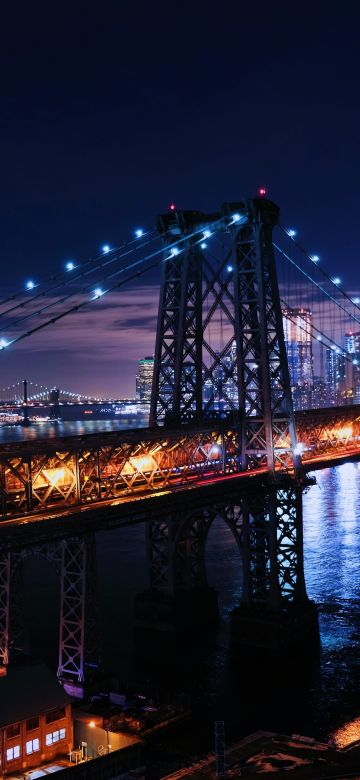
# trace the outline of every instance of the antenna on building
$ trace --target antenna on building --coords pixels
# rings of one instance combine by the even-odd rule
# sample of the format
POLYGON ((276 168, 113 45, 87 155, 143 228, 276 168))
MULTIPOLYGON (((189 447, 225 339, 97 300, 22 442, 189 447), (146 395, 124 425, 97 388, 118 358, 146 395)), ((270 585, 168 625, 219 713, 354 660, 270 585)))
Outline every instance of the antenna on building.
POLYGON ((226 775, 225 767, 225 734, 224 721, 215 721, 215 746, 216 768, 216 776, 222 778, 226 775))

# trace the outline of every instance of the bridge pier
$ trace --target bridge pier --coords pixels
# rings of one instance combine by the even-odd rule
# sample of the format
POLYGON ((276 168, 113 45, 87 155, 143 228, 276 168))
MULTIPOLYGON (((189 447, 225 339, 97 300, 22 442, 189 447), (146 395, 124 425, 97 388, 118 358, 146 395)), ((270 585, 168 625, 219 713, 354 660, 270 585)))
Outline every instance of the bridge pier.
POLYGON ((22 579, 22 563, 26 557, 43 557, 53 565, 60 579, 61 586, 58 676, 65 689, 70 695, 81 698, 86 685, 100 668, 96 599, 96 571, 95 538, 93 534, 80 537, 74 537, 57 542, 40 544, 15 552, 0 552, 0 674, 6 674, 7 667, 15 657, 25 652, 25 641, 24 624, 21 606, 23 600, 22 579))
POLYGON ((256 493, 252 492, 210 507, 199 509, 187 517, 178 512, 147 524, 147 552, 149 572, 149 589, 135 599, 135 626, 137 633, 165 637, 173 637, 214 625, 218 618, 217 595, 214 589, 208 586, 205 567, 205 548, 208 531, 215 517, 221 517, 230 528, 239 547, 243 577, 242 599, 231 614, 230 631, 232 643, 244 648, 270 651, 293 652, 297 648, 312 654, 319 642, 317 610, 306 594, 303 563, 302 510, 303 484, 294 478, 282 476, 281 481, 273 481, 256 493))
POLYGON ((10 603, 10 553, 0 551, 0 676, 6 674, 7 666, 9 662, 9 625, 10 603))
POLYGON ((94 534, 65 540, 62 543, 61 578, 61 605, 58 676, 65 689, 70 695, 82 698, 85 686, 89 679, 100 669, 99 656, 98 627, 96 603, 96 572, 95 539, 94 534))
POLYGON ((198 510, 196 514, 185 518, 179 513, 148 523, 146 529, 149 588, 135 598, 134 622, 136 633, 151 635, 174 637, 187 631, 193 631, 215 624, 218 618, 217 592, 207 584, 204 558, 206 537, 212 517, 207 510, 198 510))
POLYGON ((244 589, 240 605, 233 610, 231 617, 231 636, 234 643, 246 648, 288 652, 297 649, 312 654, 319 641, 318 619, 316 606, 307 596, 304 577, 303 554, 302 486, 294 479, 282 478, 281 482, 275 483, 265 492, 244 502, 243 521, 243 541, 244 589))

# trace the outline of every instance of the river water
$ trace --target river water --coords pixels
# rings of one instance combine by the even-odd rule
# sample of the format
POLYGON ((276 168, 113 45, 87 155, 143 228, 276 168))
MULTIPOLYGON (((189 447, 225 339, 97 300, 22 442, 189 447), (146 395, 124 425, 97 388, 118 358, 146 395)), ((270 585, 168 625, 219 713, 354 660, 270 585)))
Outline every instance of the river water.
MULTIPOLYGON (((230 530, 219 520, 214 523, 209 533, 206 558, 209 583, 218 589, 221 614, 218 630, 184 643, 178 651, 157 665, 145 651, 136 654, 132 639, 132 605, 135 594, 147 586, 145 559, 145 529, 142 525, 99 533, 97 539, 100 615, 105 667, 123 680, 136 680, 145 689, 148 684, 169 690, 170 695, 179 690, 186 691, 192 699, 193 720, 158 740, 161 756, 166 756, 166 769, 175 768, 180 761, 213 748, 213 725, 215 719, 224 719, 228 740, 257 729, 280 730, 284 733, 300 733, 321 737, 328 735, 332 729, 360 715, 360 580, 359 571, 360 549, 360 464, 350 463, 316 472, 316 483, 303 497, 304 518, 305 572, 308 594, 318 604, 321 636, 320 659, 304 666, 295 658, 285 665, 280 658, 246 662, 229 648, 229 613, 240 598, 242 575, 238 551, 230 530)), ((28 560, 26 564, 26 609, 33 651, 55 667, 56 663, 59 586, 56 578, 48 563, 28 560)), ((33 427, 22 434, 27 438, 37 436, 33 427)), ((81 423, 84 432, 97 426, 93 423, 81 423)), ((69 433, 65 423, 62 433, 69 433)))

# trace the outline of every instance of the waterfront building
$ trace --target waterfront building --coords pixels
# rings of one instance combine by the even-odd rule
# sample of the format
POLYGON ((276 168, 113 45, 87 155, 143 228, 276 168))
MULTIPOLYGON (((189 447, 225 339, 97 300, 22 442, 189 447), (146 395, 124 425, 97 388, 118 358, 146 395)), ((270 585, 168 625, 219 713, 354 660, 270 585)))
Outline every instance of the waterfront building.
POLYGON ((0 677, 0 775, 19 773, 23 775, 25 771, 61 756, 65 757, 73 747, 73 741, 71 711, 71 700, 54 675, 45 665, 39 663, 27 664, 10 666, 6 675, 0 677))

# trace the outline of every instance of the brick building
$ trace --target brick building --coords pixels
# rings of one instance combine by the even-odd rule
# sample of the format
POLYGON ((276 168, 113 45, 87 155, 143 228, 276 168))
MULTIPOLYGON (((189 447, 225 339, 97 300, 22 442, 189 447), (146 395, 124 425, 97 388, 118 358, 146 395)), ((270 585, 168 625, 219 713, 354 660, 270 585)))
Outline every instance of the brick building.
POLYGON ((0 677, 0 777, 20 772, 24 773, 31 768, 38 766, 42 763, 52 761, 55 757, 66 756, 73 747, 73 740, 71 710, 71 700, 58 682, 54 674, 43 664, 35 663, 10 667, 6 676, 0 677))

